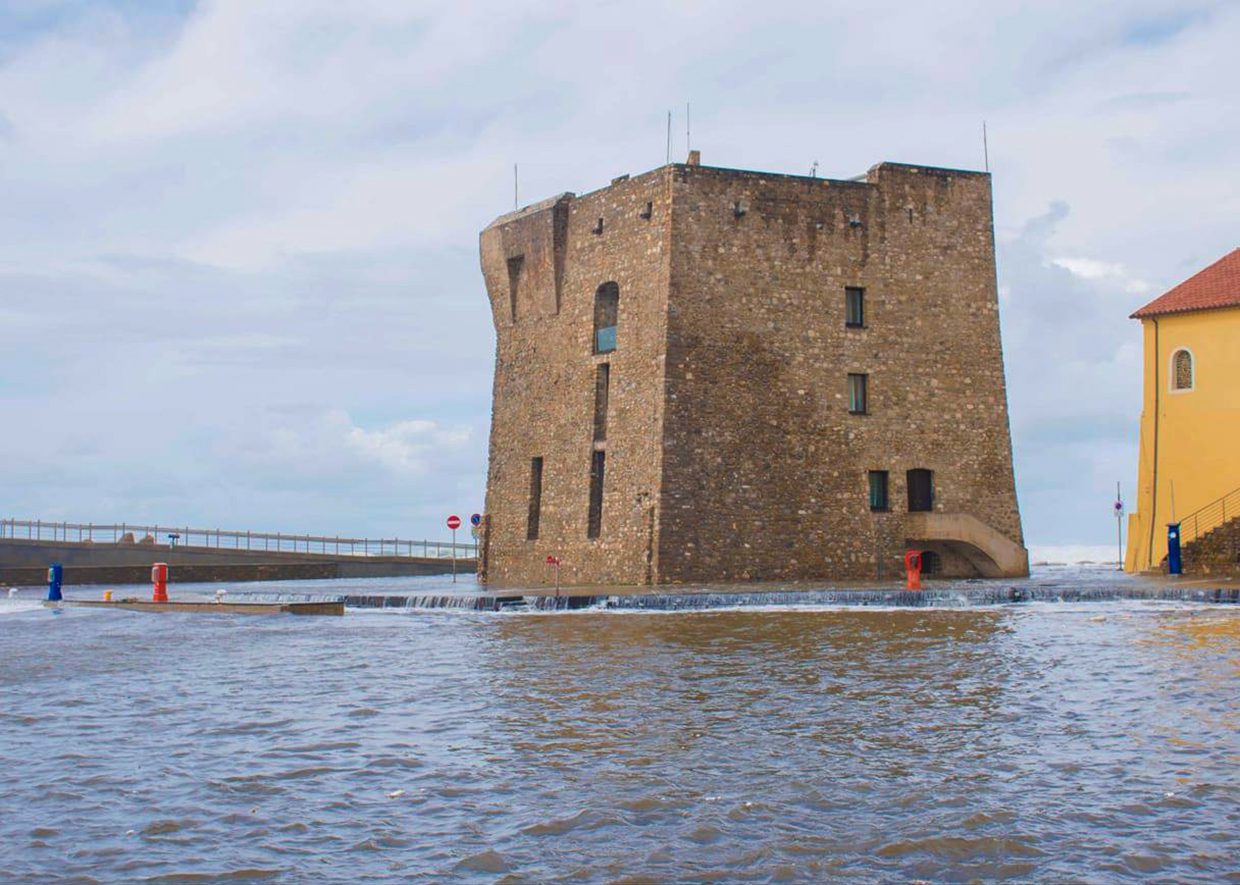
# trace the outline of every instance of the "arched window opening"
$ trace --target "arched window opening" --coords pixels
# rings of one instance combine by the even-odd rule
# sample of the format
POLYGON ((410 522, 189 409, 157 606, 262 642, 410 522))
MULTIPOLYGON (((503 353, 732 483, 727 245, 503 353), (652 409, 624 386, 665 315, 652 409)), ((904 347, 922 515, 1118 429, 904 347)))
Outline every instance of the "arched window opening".
POLYGON ((618 308, 620 293, 618 283, 608 282, 601 285, 596 292, 594 310, 594 352, 600 354, 609 353, 617 349, 617 338, 618 308))
POLYGON ((1192 355, 1187 349, 1182 349, 1175 352, 1172 365, 1172 389, 1178 391, 1192 390, 1194 386, 1194 368, 1192 355))

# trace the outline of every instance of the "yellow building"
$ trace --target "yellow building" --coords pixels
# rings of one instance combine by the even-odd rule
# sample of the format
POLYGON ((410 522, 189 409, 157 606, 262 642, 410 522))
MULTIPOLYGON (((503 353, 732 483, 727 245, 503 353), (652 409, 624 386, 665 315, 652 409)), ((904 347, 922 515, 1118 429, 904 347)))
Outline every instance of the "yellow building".
POLYGON ((1130 515, 1125 568, 1132 572, 1159 568, 1167 554, 1167 527, 1179 520, 1187 567, 1193 542, 1202 542, 1210 531, 1228 525, 1227 534, 1240 530, 1240 427, 1240 247, 1131 315, 1142 321, 1144 336, 1144 402, 1141 420, 1136 511, 1130 515))

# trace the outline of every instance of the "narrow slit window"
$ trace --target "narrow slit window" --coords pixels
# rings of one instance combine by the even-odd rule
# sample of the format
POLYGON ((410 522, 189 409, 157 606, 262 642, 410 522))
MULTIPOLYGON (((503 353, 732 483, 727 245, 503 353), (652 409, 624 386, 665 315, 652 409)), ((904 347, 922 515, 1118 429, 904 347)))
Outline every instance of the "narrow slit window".
POLYGON ((509 281, 511 321, 515 322, 517 318, 518 293, 524 259, 523 254, 507 259, 507 265, 509 281))
POLYGON ((868 475, 869 479, 869 504, 871 512, 889 512, 889 475, 887 471, 870 471, 868 475))
POLYGON ((620 295, 619 286, 614 282, 606 282, 596 290, 594 313, 594 352, 598 354, 609 353, 616 350, 617 342, 618 307, 620 295))
POLYGON ((865 328, 865 290, 861 287, 845 287, 846 327, 851 328, 865 328))
POLYGON ((590 478, 590 491, 588 515, 587 538, 596 539, 600 537, 602 522, 604 475, 605 471, 605 451, 594 451, 592 455, 590 478))
POLYGON ((853 373, 848 375, 849 412, 853 414, 868 414, 868 378, 867 374, 853 373))
POLYGON ((607 430, 607 414, 609 394, 609 384, 610 368, 609 363, 599 363, 596 370, 595 405, 593 432, 593 439, 597 442, 605 441, 607 430))
POLYGON ((527 528, 527 540, 537 540, 539 535, 543 466, 543 457, 534 457, 531 461, 530 488, 530 495, 527 528))

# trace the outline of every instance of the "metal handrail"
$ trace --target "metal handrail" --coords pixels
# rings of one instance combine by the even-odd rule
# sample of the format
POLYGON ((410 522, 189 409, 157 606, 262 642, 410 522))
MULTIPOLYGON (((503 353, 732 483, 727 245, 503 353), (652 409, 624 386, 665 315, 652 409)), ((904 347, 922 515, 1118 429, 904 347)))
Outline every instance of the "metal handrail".
POLYGON ((156 546, 322 554, 339 556, 372 557, 469 558, 475 554, 476 544, 404 539, 375 539, 198 528, 168 525, 72 523, 0 518, 0 539, 45 540, 68 542, 121 543, 125 535, 132 535, 133 542, 156 546))
POLYGON ((1232 518, 1240 516, 1240 487, 1180 519, 1181 544, 1186 544, 1202 536, 1232 518))

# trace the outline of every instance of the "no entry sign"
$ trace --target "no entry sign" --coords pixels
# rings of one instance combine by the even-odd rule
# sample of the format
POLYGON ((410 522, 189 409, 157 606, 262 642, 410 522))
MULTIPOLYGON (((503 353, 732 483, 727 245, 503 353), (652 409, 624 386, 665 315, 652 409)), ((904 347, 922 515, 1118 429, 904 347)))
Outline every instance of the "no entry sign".
POLYGON ((447 527, 454 531, 461 526, 461 520, 459 516, 455 515, 450 515, 447 519, 447 527))

